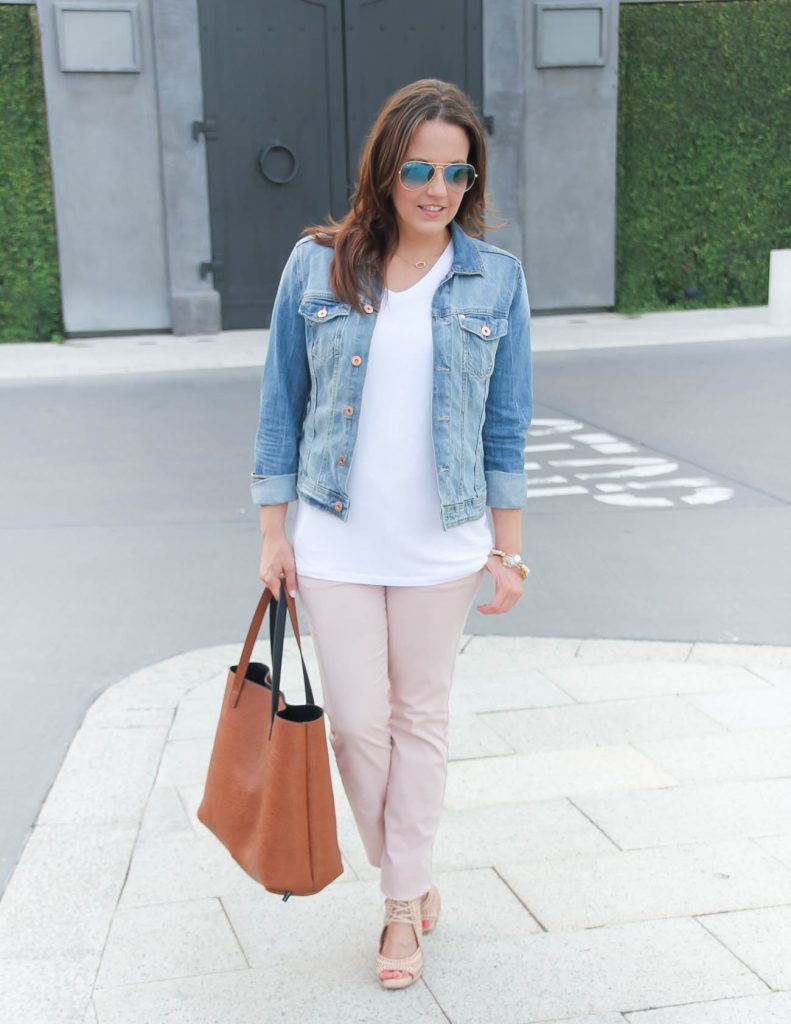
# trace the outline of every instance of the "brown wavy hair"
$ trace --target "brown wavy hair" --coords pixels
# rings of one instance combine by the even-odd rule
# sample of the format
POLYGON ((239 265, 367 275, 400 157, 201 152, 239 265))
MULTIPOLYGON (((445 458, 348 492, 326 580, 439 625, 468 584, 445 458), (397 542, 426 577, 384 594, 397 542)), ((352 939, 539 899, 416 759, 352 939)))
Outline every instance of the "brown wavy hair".
POLYGON ((479 237, 488 226, 483 219, 486 202, 486 156, 483 127, 471 99, 455 84, 436 79, 420 79, 399 89, 386 100, 368 134, 360 158, 357 181, 348 213, 338 222, 329 214, 327 224, 306 226, 301 234, 311 236, 317 243, 335 250, 330 266, 330 282, 335 295, 362 314, 363 308, 362 290, 373 297, 373 282, 384 280, 384 267, 398 243, 398 227, 391 192, 414 130, 425 121, 436 119, 463 128, 469 140, 469 160, 478 172, 474 184, 463 196, 455 220, 469 234, 479 237))

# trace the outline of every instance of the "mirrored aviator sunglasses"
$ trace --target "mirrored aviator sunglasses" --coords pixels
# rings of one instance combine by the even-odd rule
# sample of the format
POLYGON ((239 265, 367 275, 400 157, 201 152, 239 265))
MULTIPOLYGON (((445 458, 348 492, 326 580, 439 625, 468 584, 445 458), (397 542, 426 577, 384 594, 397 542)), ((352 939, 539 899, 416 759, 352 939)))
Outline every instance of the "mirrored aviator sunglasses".
POLYGON ((475 168, 470 163, 460 163, 444 165, 440 164, 435 165, 424 161, 408 161, 402 165, 399 171, 399 178, 403 186, 410 190, 417 190, 428 184, 437 169, 443 169, 446 184, 451 188, 467 192, 472 186, 477 176, 475 168))

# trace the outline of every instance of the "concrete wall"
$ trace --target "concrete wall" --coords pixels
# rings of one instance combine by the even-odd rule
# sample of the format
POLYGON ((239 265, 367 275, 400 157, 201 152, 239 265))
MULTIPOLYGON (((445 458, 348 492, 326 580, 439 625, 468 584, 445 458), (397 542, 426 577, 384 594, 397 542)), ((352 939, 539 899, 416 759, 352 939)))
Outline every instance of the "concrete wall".
POLYGON ((618 67, 618 1, 605 0, 604 20, 607 44, 603 66, 536 67, 536 0, 484 0, 484 113, 494 115, 494 134, 487 138, 490 170, 490 223, 507 222, 503 228, 487 232, 487 239, 520 256, 525 267, 533 312, 611 309, 615 300, 616 150, 618 67))
POLYGON ((524 155, 522 184, 525 208, 525 259, 531 286, 531 306, 534 311, 561 311, 612 308, 615 301, 616 141, 618 76, 618 0, 605 0, 606 46, 604 66, 535 67, 536 28, 535 3, 531 0, 525 21, 524 43, 526 106, 523 134, 524 155))
POLYGON ((211 331, 219 327, 219 296, 198 273, 199 262, 211 258, 204 145, 190 138, 191 121, 202 116, 196 0, 157 0, 154 21, 149 0, 135 0, 139 26, 140 72, 88 71, 67 72, 61 69, 53 0, 38 0, 57 230, 60 258, 64 323, 67 334, 109 333, 138 330, 211 331))
POLYGON ((64 321, 67 333, 148 329, 166 329, 170 326, 155 84, 153 68, 148 0, 140 1, 141 73, 62 72, 57 45, 53 0, 39 0, 38 9, 41 29, 45 88, 52 160, 55 209, 60 257, 64 321))

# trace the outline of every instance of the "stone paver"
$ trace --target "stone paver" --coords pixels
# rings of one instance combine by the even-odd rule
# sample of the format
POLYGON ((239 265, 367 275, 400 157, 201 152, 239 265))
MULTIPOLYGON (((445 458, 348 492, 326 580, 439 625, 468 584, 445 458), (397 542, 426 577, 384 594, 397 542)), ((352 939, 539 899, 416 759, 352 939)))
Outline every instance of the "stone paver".
MULTIPOLYGON (((748 691, 758 689, 762 682, 745 667, 717 664, 698 664, 656 661, 646 662, 631 661, 623 663, 552 665, 544 671, 548 678, 573 699, 582 702, 620 699, 675 694, 698 694, 713 691, 748 691)), ((764 689, 770 691, 770 683, 764 683, 764 689)))
POLYGON ((791 990, 791 900, 778 891, 776 902, 784 901, 787 905, 709 915, 700 920, 703 925, 769 985, 772 989, 791 990))
MULTIPOLYGON (((547 930, 560 931, 598 927, 609 924, 707 914, 706 922, 717 921, 715 911, 791 903, 791 870, 745 839, 713 845, 698 844, 601 853, 562 858, 517 859, 499 855, 494 866, 547 930)), ((788 934, 784 952, 789 950, 788 934)))
MULTIPOLYGON (((250 879, 197 817, 228 667, 239 657, 235 644, 190 652, 134 673, 98 697, 74 739, 0 905, 0 1020, 24 1024, 260 1024, 261 1020, 451 1024, 755 1024, 787 1024, 791 1016, 791 727, 783 717, 791 682, 791 658, 785 649, 627 641, 486 636, 462 639, 451 703, 451 746, 445 809, 434 849, 435 879, 443 895, 443 920, 426 941, 426 969, 419 983, 397 994, 381 991, 372 973, 383 908, 378 870, 368 863, 332 754, 331 764, 344 873, 315 897, 283 901, 250 879)), ((287 698, 302 700, 297 658, 293 649, 285 657, 287 698)), ((303 647, 318 699, 321 691, 310 637, 303 647)), ((268 660, 259 644, 253 659, 268 660)))
POLYGON ((698 1003, 684 1006, 626 1013, 627 1024, 786 1024, 791 1018, 791 993, 774 993, 770 995, 729 999, 706 1004, 698 1003))
POLYGON ((729 729, 771 729, 791 726, 791 687, 768 689, 763 686, 754 689, 725 693, 693 694, 688 697, 691 703, 729 729))
POLYGON ((207 899, 165 903, 117 911, 108 937, 95 987, 101 989, 160 980, 245 969, 248 965, 219 899, 207 899))
POLYGON ((697 784, 668 789, 640 790, 631 793, 583 794, 575 798, 575 804, 597 824, 616 844, 625 849, 791 833, 791 779, 763 780, 697 784))
MULTIPOLYGON (((726 734, 726 729, 676 695, 605 701, 493 713, 478 716, 488 730, 502 737, 516 753, 527 753, 543 749, 561 749, 633 743, 659 763, 654 753, 659 744, 645 741, 665 740, 669 743, 684 742, 678 737, 689 737, 693 748, 700 738, 708 734, 726 734)), ((673 764, 663 764, 667 771, 676 776, 673 764)))
POLYGON ((635 746, 659 766, 672 773, 680 782, 692 782, 709 780, 777 778, 791 776, 791 727, 767 727, 739 733, 730 732, 713 735, 651 741, 635 740, 635 746))
POLYGON ((474 934, 439 933, 433 937, 431 961, 426 965, 426 983, 454 1024, 491 1024, 494 1013, 499 1024, 522 1024, 549 1018, 680 1003, 696 999, 719 999, 765 992, 767 986, 694 920, 680 918, 569 932, 526 935, 517 943, 505 938, 480 944, 474 934), (463 977, 458 964, 464 964, 463 977))

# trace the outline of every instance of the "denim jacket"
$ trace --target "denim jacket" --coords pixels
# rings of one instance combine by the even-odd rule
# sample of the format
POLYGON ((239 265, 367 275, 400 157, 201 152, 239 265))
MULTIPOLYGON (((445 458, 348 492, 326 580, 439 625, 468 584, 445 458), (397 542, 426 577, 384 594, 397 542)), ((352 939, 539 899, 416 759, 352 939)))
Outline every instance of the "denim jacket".
MULTIPOLYGON (((452 265, 434 293, 431 312, 434 353, 432 429, 442 529, 482 517, 485 506, 522 508, 528 495, 523 453, 532 413, 532 379, 529 302, 523 268, 517 258, 498 247, 467 235, 455 221, 451 221, 454 255, 452 265)), ((333 295, 328 273, 333 251, 304 236, 295 244, 284 268, 273 308, 268 348, 261 381, 259 422, 255 441, 251 491, 254 504, 271 506, 300 498, 346 521, 351 506, 346 484, 352 463, 369 350, 382 288, 377 282, 360 315, 333 295)))

